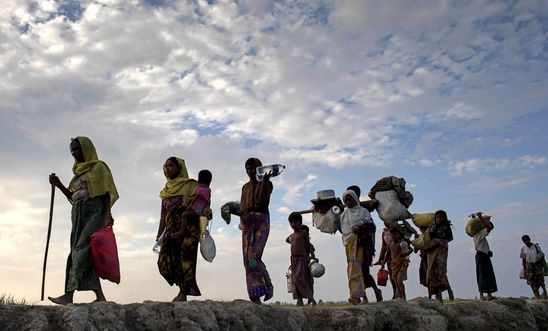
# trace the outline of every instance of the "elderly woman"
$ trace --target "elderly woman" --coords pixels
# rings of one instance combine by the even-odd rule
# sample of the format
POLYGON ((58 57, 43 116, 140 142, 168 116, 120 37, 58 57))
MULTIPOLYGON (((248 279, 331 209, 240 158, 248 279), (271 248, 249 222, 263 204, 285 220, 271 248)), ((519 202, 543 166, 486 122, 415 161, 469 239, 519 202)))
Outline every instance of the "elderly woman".
POLYGON ((270 181, 271 174, 267 173, 259 183, 256 178, 256 168, 263 165, 258 158, 251 158, 246 161, 245 166, 246 172, 250 180, 242 188, 240 203, 242 234, 242 245, 244 264, 246 275, 247 290, 250 300, 258 304, 262 304, 260 298, 264 295, 264 301, 271 299, 273 295, 273 286, 265 265, 262 260, 263 251, 268 238, 270 227, 269 208, 270 196, 274 187, 270 181))
POLYGON ((426 249, 424 251, 427 256, 426 284, 428 288, 429 294, 434 294, 436 299, 443 303, 442 294, 443 291, 449 291, 451 298, 452 296, 452 291, 447 276, 448 243, 453 240, 453 236, 450 223, 447 217, 446 211, 439 210, 435 212, 434 219, 435 217, 434 224, 427 229, 430 233, 431 245, 426 249))
POLYGON ((198 246, 200 235, 199 215, 187 209, 193 200, 198 183, 194 180, 189 178, 184 160, 174 157, 170 157, 165 162, 163 167, 166 183, 159 196, 162 200, 160 222, 157 234, 157 240, 165 232, 158 259, 158 266, 160 273, 171 286, 177 284, 180 292, 172 301, 187 301, 187 295, 200 296, 201 294, 196 282, 196 265, 198 246))
POLYGON ((76 290, 80 291, 91 290, 95 292, 97 301, 106 301, 99 279, 94 269, 92 260, 90 235, 101 228, 114 224, 110 209, 118 198, 118 194, 109 168, 103 161, 99 160, 94 146, 90 139, 86 137, 79 136, 71 139, 70 148, 71 153, 75 160, 73 167, 74 176, 70 182, 68 188, 64 186, 58 177, 52 174, 49 178, 50 183, 60 189, 72 205, 71 217, 72 223, 70 243, 70 253, 67 260, 65 286, 65 293, 58 297, 48 297, 53 303, 65 305, 73 302, 73 295, 76 290))

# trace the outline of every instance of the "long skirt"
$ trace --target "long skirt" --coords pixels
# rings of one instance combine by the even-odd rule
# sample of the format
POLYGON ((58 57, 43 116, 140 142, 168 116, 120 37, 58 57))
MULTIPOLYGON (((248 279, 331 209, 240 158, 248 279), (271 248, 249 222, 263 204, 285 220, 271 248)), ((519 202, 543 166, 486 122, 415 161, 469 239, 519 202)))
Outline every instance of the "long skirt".
POLYGON ((314 281, 312 276, 308 267, 310 260, 307 256, 291 256, 291 268, 292 272, 293 292, 293 299, 300 299, 304 298, 313 299, 313 285, 314 281))
POLYGON ((365 292, 365 288, 363 276, 362 272, 363 256, 363 247, 357 244, 357 235, 352 235, 344 245, 347 259, 347 271, 349 286, 350 297, 356 299, 361 299, 365 292))
POLYGON ((544 274, 544 267, 543 262, 542 260, 534 263, 528 263, 526 264, 527 272, 527 284, 528 284, 534 288, 538 289, 540 286, 544 286, 545 285, 544 274))
POLYGON ((448 247, 444 246, 437 246, 427 251, 427 286, 429 290, 429 293, 435 294, 436 293, 440 293, 449 289, 449 284, 447 276, 447 269, 448 247))
POLYGON ((273 291, 273 286, 269 275, 265 265, 262 260, 263 253, 269 234, 270 226, 268 213, 263 213, 253 212, 242 216, 242 222, 243 226, 242 235, 242 246, 244 267, 246 272, 246 281, 249 298, 253 300, 270 293, 273 291))
POLYGON ((405 257, 399 256, 395 257, 397 258, 392 259, 391 263, 391 267, 390 274, 392 280, 397 281, 403 281, 407 280, 407 272, 409 264, 409 259, 405 257))
POLYGON ((181 288, 184 295, 200 296, 201 293, 196 282, 196 269, 198 248, 200 231, 199 216, 191 210, 181 213, 171 213, 166 216, 166 237, 170 239, 164 239, 158 258, 158 266, 160 273, 172 287, 175 284, 181 288), (181 237, 173 239, 170 238, 172 234, 178 231, 183 226, 183 233, 181 237))
POLYGON ((419 268, 419 283, 424 286, 428 287, 427 279, 428 261, 427 255, 424 251, 424 253, 421 253, 420 258, 421 258, 419 268))
POLYGON ((67 260, 65 284, 65 292, 77 290, 98 290, 100 287, 100 282, 93 266, 90 235, 105 226, 106 209, 103 202, 102 197, 89 198, 91 199, 77 201, 73 204, 71 215, 72 225, 70 243, 70 253, 67 260))
POLYGON ((475 262, 476 260, 476 273, 479 293, 492 293, 498 291, 497 287, 496 280, 491 260, 488 254, 484 253, 480 251, 476 251, 475 262))

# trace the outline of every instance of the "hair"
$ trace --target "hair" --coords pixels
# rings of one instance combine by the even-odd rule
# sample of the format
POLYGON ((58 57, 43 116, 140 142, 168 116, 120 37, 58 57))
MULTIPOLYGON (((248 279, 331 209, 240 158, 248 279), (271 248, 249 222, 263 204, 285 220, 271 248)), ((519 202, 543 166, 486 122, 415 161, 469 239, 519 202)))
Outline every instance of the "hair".
POLYGON ((307 232, 308 233, 310 232, 309 227, 307 225, 303 225, 302 224, 301 229, 307 232))
POLYGON ((437 215, 441 215, 443 217, 443 221, 442 222, 446 224, 450 224, 449 219, 448 221, 447 213, 443 210, 439 210, 435 212, 434 219, 437 215))
POLYGON ((288 217, 288 221, 291 222, 293 222, 298 221, 302 223, 302 215, 300 213, 296 212, 292 212, 288 217))
POLYGON ((346 191, 347 190, 351 190, 355 192, 358 197, 359 198, 361 194, 361 190, 359 186, 355 185, 354 185, 347 187, 346 191))
POLYGON ((209 170, 205 169, 203 170, 201 170, 198 174, 198 182, 204 184, 208 185, 211 183, 212 179, 212 174, 209 170))
POLYGON ((176 157, 174 156, 169 157, 166 161, 167 163, 167 161, 171 161, 178 169, 181 169, 178 161, 176 157))
POLYGON ((402 232, 396 224, 395 226, 391 226, 389 232, 393 235, 397 234, 398 235, 402 238, 403 238, 403 234, 402 232))
POLYGON ((254 158, 249 158, 245 163, 245 167, 250 166, 252 166, 257 167, 262 166, 262 162, 257 158, 252 157, 254 158))
POLYGON ((531 240, 529 235, 524 235, 521 237, 522 241, 529 240, 530 241, 531 240))

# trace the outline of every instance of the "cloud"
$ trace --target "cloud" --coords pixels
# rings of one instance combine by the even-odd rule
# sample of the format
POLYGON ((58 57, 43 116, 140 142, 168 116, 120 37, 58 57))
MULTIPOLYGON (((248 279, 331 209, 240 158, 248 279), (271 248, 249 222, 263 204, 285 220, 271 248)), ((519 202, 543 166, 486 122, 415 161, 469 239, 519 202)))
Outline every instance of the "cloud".
POLYGON ((508 171, 518 169, 525 169, 529 170, 545 166, 547 162, 547 158, 545 156, 537 155, 523 155, 512 159, 505 158, 470 159, 453 163, 449 165, 449 171, 452 176, 461 176, 466 174, 484 172, 493 172, 508 171))

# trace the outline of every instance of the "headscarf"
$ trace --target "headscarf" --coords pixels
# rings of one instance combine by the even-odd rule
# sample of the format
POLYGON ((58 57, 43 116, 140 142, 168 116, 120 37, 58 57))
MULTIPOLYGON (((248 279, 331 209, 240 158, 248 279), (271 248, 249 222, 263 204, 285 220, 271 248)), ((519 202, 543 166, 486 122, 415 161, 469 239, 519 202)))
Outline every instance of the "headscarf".
POLYGON ((81 136, 74 138, 77 139, 80 145, 84 158, 84 162, 75 161, 72 169, 74 174, 74 176, 69 184, 69 191, 73 192, 73 187, 77 178, 86 173, 86 180, 90 198, 101 196, 107 193, 110 195, 110 203, 111 207, 115 203, 119 196, 110 170, 106 163, 98 159, 95 147, 89 138, 81 136))
POLYGON ((343 193, 342 197, 343 203, 348 194, 356 202, 356 206, 352 207, 353 208, 346 207, 340 216, 341 226, 341 231, 343 235, 343 241, 346 245, 346 243, 352 235, 352 226, 359 225, 368 222, 373 222, 369 213, 365 208, 361 207, 359 203, 359 199, 355 192, 351 190, 348 190, 343 193))
MULTIPOLYGON (((166 176, 166 183, 164 187, 160 193, 160 197, 162 200, 170 197, 177 196, 183 196, 184 198, 183 206, 188 207, 188 205, 192 200, 195 194, 198 183, 196 180, 189 178, 187 170, 184 159, 176 158, 180 171, 179 175, 176 178, 172 179, 166 176)), ((165 168, 164 173, 165 175, 165 168)))

